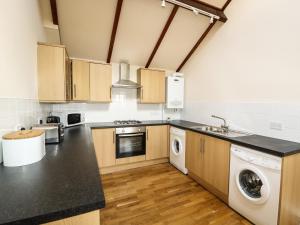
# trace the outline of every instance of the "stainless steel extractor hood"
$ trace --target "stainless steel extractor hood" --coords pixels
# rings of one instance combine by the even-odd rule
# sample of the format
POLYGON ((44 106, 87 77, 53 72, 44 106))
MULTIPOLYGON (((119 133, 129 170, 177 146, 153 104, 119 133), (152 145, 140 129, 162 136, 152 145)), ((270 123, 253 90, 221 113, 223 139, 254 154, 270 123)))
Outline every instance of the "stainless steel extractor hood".
POLYGON ((137 83, 133 81, 130 80, 130 66, 129 64, 125 62, 121 62, 119 66, 119 79, 116 83, 111 86, 114 88, 125 88, 134 89, 141 88, 141 86, 137 83))

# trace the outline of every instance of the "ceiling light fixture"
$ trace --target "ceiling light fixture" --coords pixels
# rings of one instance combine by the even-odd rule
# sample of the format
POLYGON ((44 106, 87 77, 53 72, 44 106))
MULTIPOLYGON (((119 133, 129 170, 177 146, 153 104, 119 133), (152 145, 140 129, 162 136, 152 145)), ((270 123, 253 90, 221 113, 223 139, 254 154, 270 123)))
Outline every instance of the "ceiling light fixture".
POLYGON ((199 13, 199 11, 197 9, 193 8, 192 10, 195 15, 198 15, 199 13))
MULTIPOLYGON (((162 0, 162 4, 163 8, 165 6, 165 2, 168 2, 179 6, 185 8, 189 10, 192 10, 196 15, 200 14, 214 19, 219 20, 220 18, 219 16, 205 11, 194 7, 190 5, 180 2, 182 1, 172 0, 162 0)), ((214 22, 213 20, 212 22, 214 22)))

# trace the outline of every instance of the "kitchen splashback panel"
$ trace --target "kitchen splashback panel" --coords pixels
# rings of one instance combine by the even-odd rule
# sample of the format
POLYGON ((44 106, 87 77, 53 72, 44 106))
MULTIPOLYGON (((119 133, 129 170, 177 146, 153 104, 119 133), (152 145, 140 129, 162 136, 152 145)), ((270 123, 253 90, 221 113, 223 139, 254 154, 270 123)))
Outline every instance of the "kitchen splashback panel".
POLYGON ((86 122, 104 122, 118 120, 158 120, 170 118, 173 119, 180 119, 180 111, 177 111, 165 109, 165 105, 161 104, 138 104, 137 95, 136 89, 113 89, 112 96, 112 103, 80 103, 58 104, 52 104, 52 112, 85 112, 86 122))
POLYGON ((182 114, 182 119, 197 122, 215 125, 220 125, 220 121, 212 118, 211 115, 215 114, 226 118, 232 128, 243 130, 262 135, 291 141, 300 142, 300 103, 284 103, 262 102, 212 102, 192 101, 186 100, 185 108, 182 114))

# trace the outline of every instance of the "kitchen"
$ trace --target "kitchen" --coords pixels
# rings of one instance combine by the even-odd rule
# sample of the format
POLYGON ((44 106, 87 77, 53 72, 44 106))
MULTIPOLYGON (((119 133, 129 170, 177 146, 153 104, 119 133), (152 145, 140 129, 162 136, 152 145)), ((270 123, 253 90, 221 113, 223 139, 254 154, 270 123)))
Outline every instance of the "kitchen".
POLYGON ((280 225, 299 224, 299 177, 297 173, 299 162, 300 143, 299 132, 300 127, 299 82, 299 24, 296 1, 268 0, 264 1, 188 0, 87 0, 3 0, 1 4, 2 45, 0 72, 1 79, 0 90, 0 163, 0 224, 212 224, 239 224, 280 225))

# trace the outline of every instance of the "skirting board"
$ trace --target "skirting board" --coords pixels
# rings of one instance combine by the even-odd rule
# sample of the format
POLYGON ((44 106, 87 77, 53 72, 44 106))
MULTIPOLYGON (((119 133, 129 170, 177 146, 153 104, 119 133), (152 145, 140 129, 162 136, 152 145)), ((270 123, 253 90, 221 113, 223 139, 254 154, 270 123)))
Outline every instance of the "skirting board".
POLYGON ((148 160, 140 162, 133 163, 127 164, 118 165, 109 167, 105 167, 100 169, 100 174, 106 174, 115 172, 122 171, 130 169, 136 168, 153 165, 163 163, 169 162, 169 158, 161 158, 163 159, 148 160))

